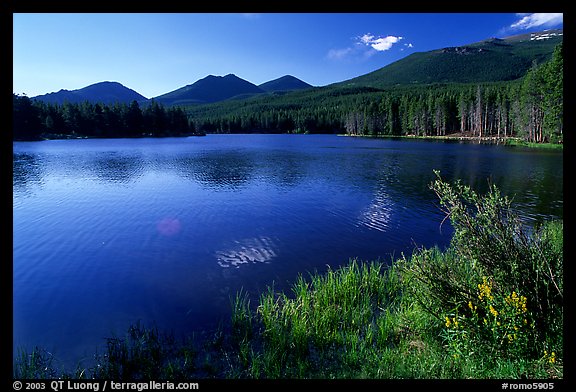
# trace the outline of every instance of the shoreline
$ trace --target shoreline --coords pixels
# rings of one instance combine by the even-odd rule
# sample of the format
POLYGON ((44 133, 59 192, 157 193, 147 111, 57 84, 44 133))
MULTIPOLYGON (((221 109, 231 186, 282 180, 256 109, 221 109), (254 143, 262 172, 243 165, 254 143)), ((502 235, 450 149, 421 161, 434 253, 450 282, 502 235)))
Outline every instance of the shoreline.
POLYGON ((432 135, 428 136, 414 135, 364 135, 338 134, 338 136, 351 137, 378 138, 420 140, 458 141, 463 142, 491 144, 498 144, 510 146, 514 146, 540 148, 563 149, 563 144, 546 142, 544 143, 528 142, 518 137, 506 136, 508 137, 488 136, 471 136, 460 133, 454 133, 454 134, 438 136, 432 135))

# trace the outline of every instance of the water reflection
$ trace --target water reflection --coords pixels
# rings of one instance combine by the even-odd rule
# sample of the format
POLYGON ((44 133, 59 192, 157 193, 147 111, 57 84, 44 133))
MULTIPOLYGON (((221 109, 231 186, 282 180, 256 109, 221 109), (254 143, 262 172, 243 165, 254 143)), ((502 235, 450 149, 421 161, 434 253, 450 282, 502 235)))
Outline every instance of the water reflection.
POLYGON ((232 191, 240 188, 246 184, 251 178, 254 171, 254 164, 249 154, 233 151, 210 151, 197 156, 187 156, 181 157, 175 162, 175 167, 169 167, 168 170, 174 170, 178 174, 192 180, 213 190, 223 190, 232 191))
POLYGON ((394 204, 386 189, 385 185, 380 185, 374 196, 372 203, 363 210, 360 215, 358 220, 359 224, 382 232, 386 231, 389 227, 393 211, 394 204))
POLYGON ((253 263, 266 263, 277 256, 277 246, 271 238, 262 236, 264 237, 258 237, 246 239, 238 241, 234 241, 234 244, 216 252, 217 264, 224 268, 234 267, 238 268, 242 265, 253 263))
POLYGON ((99 180, 105 182, 126 184, 131 182, 143 175, 145 164, 141 156, 133 154, 127 155, 120 155, 115 152, 107 152, 105 153, 92 156, 92 159, 87 163, 86 167, 95 174, 99 180))
POLYGON ((259 155, 256 164, 259 177, 279 187, 288 188, 295 186, 302 182, 308 174, 311 158, 304 153, 298 153, 286 151, 276 151, 275 153, 259 155))
POLYGON ((26 194, 29 187, 33 184, 41 184, 43 181, 43 173, 41 161, 36 154, 22 153, 13 153, 13 185, 14 191, 24 194, 26 194))

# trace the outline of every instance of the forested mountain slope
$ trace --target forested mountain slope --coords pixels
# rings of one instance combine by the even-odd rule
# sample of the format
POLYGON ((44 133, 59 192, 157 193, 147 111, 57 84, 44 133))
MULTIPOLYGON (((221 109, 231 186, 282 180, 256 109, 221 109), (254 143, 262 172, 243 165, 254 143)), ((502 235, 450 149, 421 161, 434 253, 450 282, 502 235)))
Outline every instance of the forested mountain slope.
MULTIPOLYGON (((389 80, 381 77, 386 67, 377 72, 346 82, 294 92, 274 97, 254 97, 240 101, 184 108, 196 129, 209 133, 217 132, 230 133, 263 132, 282 133, 346 133, 356 135, 387 135, 442 136, 457 133, 467 136, 521 137, 531 141, 562 141, 563 134, 563 45, 560 35, 544 40, 522 40, 501 42, 489 40, 467 49, 449 49, 436 51, 443 54, 462 51, 473 54, 455 54, 462 57, 481 55, 487 46, 506 46, 512 41, 516 54, 510 54, 510 48, 502 49, 499 56, 502 63, 514 63, 507 56, 531 58, 530 65, 518 78, 499 80, 500 72, 494 72, 494 80, 458 82, 445 82, 437 80, 432 83, 411 83, 386 85, 389 80), (557 38, 561 43, 550 46, 557 38)), ((483 67, 476 65, 486 76, 492 72, 485 62, 483 67)), ((462 71, 456 67, 452 74, 457 75, 462 71)), ((435 70, 429 67, 429 73, 434 74, 435 70)), ((500 49, 494 49, 491 57, 500 49)))
POLYGON ((415 53, 371 73, 336 84, 336 86, 366 86, 382 88, 397 85, 427 84, 434 83, 478 83, 515 80, 522 77, 531 67, 533 62, 540 64, 551 58, 554 47, 563 41, 563 30, 549 30, 544 32, 518 35, 502 39, 492 38, 480 42, 458 47, 450 47, 424 52, 415 53))

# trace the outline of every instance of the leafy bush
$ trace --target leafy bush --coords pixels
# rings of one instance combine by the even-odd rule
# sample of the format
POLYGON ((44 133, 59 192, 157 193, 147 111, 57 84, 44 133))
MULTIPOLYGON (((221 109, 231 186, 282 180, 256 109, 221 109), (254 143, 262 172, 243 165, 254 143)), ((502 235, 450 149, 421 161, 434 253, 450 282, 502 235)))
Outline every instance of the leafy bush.
POLYGON ((541 359, 551 365, 557 364, 562 355, 563 295, 563 264, 562 221, 553 221, 536 228, 530 233, 512 209, 510 200, 501 194, 494 185, 490 185, 488 193, 484 197, 458 181, 453 184, 445 183, 436 171, 437 178, 429 187, 439 196, 440 204, 453 226, 454 234, 449 249, 444 252, 434 249, 419 250, 410 261, 402 262, 402 268, 413 284, 407 285, 411 294, 426 311, 434 315, 442 327, 441 333, 446 345, 455 359, 462 357, 470 358, 488 354, 491 359, 541 359))

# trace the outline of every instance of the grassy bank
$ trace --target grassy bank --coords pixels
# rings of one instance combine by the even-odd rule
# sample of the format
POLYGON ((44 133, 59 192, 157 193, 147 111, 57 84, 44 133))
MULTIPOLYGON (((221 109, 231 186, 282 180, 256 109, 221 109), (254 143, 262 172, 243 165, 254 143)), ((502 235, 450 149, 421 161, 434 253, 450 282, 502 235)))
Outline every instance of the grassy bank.
POLYGON ((278 292, 271 287, 256 299, 242 290, 231 299, 232 313, 231 323, 203 342, 179 341, 152 328, 133 326, 125 337, 108 339, 106 354, 95 357, 97 363, 89 369, 79 367, 73 374, 54 368, 50 355, 40 350, 22 354, 15 367, 14 375, 19 378, 92 377, 119 380, 150 379, 235 378, 412 379, 482 379, 495 378, 518 379, 562 379, 563 373, 563 221, 551 221, 526 233, 510 207, 510 201, 493 186, 485 196, 460 183, 446 184, 439 176, 431 185, 455 231, 448 249, 419 249, 407 258, 403 256, 390 264, 353 260, 346 266, 320 274, 303 275, 295 281, 290 292, 278 292))
POLYGON ((544 149, 563 150, 563 143, 539 143, 529 142, 519 139, 511 139, 506 141, 506 145, 525 147, 544 149))
POLYGON ((459 133, 443 135, 438 136, 432 135, 402 135, 398 136, 392 135, 358 135, 342 134, 338 136, 345 136, 369 138, 379 138, 400 139, 415 140, 413 139, 424 140, 457 141, 460 142, 491 144, 498 144, 510 146, 527 147, 539 149, 544 149, 563 150, 563 143, 541 143, 529 142, 517 137, 506 137, 488 136, 484 137, 472 136, 459 133))

